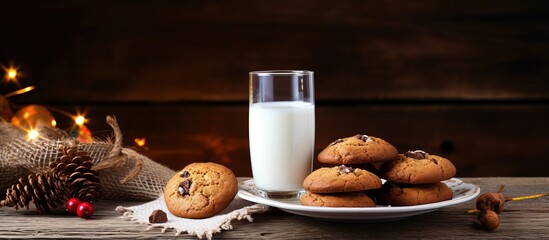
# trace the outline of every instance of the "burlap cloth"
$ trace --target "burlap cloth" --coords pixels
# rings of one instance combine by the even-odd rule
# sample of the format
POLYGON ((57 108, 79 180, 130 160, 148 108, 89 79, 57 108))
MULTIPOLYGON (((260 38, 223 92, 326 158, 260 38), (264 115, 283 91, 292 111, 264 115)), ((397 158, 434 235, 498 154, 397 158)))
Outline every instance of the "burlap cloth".
POLYGON ((5 196, 5 189, 17 182, 19 178, 29 174, 49 169, 49 164, 58 157, 58 150, 60 145, 77 144, 79 148, 87 152, 93 160, 93 169, 99 172, 102 192, 101 199, 126 200, 155 200, 163 190, 164 185, 176 172, 129 148, 122 147, 122 133, 114 117, 108 116, 106 121, 113 129, 114 139, 100 140, 95 139, 90 143, 80 143, 69 137, 65 132, 58 129, 45 129, 40 132, 40 138, 32 140, 27 139, 26 132, 6 122, 0 122, 0 190, 0 198, 5 196))
POLYGON ((237 196, 225 210, 216 216, 204 219, 188 219, 175 216, 169 212, 165 204, 163 196, 153 201, 140 205, 129 207, 124 207, 120 206, 116 208, 116 211, 123 213, 123 218, 141 223, 150 225, 146 230, 157 228, 162 228, 163 233, 168 229, 174 229, 176 237, 185 232, 189 235, 194 235, 201 239, 204 237, 211 239, 214 234, 224 230, 228 230, 232 229, 231 221, 245 219, 252 221, 251 214, 266 212, 270 208, 262 204, 255 204, 242 199, 237 196), (153 211, 159 209, 167 213, 169 222, 163 223, 149 224, 148 218, 153 211))
MULTIPOLYGON (((99 174, 102 192, 101 199, 124 200, 154 200, 145 204, 127 208, 119 207, 118 211, 125 212, 122 217, 144 223, 148 223, 148 217, 153 210, 162 209, 169 214, 162 198, 157 198, 162 194, 165 184, 176 172, 129 148, 122 147, 122 133, 114 117, 108 116, 106 121, 113 129, 114 139, 102 140, 95 139, 90 143, 80 143, 69 137, 67 133, 58 129, 45 129, 40 132, 40 139, 28 140, 26 132, 8 123, 0 121, 0 198, 5 198, 5 190, 27 174, 47 170, 50 163, 58 158, 58 150, 61 145, 77 144, 79 148, 87 152, 93 160, 94 165, 92 169, 97 170, 99 174)), ((213 234, 225 229, 231 229, 231 220, 247 218, 251 222, 251 214, 267 211, 268 207, 263 205, 255 205, 236 197, 227 210, 220 214, 211 218, 199 220, 193 220, 178 218, 170 214, 170 221, 165 224, 156 224, 151 227, 163 227, 164 231, 169 228, 175 229, 177 234, 184 232, 201 237, 211 238, 213 234)))

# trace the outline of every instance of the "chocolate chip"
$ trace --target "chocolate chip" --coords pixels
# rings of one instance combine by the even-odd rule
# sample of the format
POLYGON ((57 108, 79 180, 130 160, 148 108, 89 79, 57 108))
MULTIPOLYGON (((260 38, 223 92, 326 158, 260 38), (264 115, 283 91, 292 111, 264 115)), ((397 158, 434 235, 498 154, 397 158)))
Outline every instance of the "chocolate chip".
POLYGON ((190 173, 188 171, 184 171, 180 173, 180 177, 186 178, 190 176, 190 173))
POLYGON ((179 183, 178 190, 179 194, 184 197, 185 197, 190 195, 190 189, 192 182, 191 180, 187 179, 179 183))
POLYGON ((344 142, 344 139, 338 139, 334 141, 330 144, 333 145, 343 142, 344 142))
POLYGON ((413 151, 406 151, 408 152, 404 153, 404 156, 411 158, 418 159, 425 159, 425 158, 427 154, 426 152, 420 150, 417 150, 413 151))
POLYGON ((149 222, 152 223, 163 223, 167 222, 167 214, 163 211, 159 209, 155 210, 154 210, 149 217, 149 222))
POLYGON ((354 136, 361 140, 365 142, 369 139, 369 136, 368 135, 364 135, 358 134, 354 136))
POLYGON ((351 167, 345 166, 346 165, 342 165, 338 167, 338 171, 342 174, 348 174, 354 171, 355 170, 351 167))

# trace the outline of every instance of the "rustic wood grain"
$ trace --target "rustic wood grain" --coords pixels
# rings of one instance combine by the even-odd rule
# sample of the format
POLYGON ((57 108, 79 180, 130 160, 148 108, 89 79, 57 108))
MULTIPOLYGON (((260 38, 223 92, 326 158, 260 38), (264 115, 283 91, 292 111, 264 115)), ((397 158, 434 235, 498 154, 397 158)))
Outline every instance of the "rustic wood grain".
MULTIPOLYGON (((92 2, 70 1, 43 2, 9 1, 2 4, 2 33, 0 39, 0 64, 6 66, 13 62, 21 70, 20 86, 2 81, 0 95, 23 86, 35 85, 37 90, 9 99, 14 107, 35 103, 75 113, 78 106, 90 113, 89 127, 99 137, 110 132, 104 120, 106 114, 116 114, 125 133, 125 145, 132 146, 135 137, 147 137, 148 150, 138 149, 158 162, 175 169, 196 161, 214 161, 230 166, 239 176, 250 176, 247 124, 248 71, 263 69, 308 69, 316 71, 317 126, 316 153, 334 139, 360 132, 385 138, 402 151, 419 148, 450 158, 458 168, 458 176, 547 176, 546 154, 549 116, 549 1, 500 1, 486 0, 463 2, 429 0, 420 2, 340 0, 308 1, 199 1, 195 0, 158 2, 97 0, 92 2)), ((60 127, 69 128, 59 112, 60 127)))
MULTIPOLYGON (((357 134, 367 134, 383 138, 396 146, 401 153, 410 150, 420 149, 449 158, 456 165, 459 177, 502 176, 547 176, 548 161, 546 161, 549 130, 549 109, 549 105, 499 104, 356 104, 340 105, 316 104, 316 134, 315 153, 320 152, 323 148, 336 139, 357 134)), ((175 169, 180 169, 189 163, 201 161, 214 161, 228 166, 239 176, 251 176, 248 141, 248 104, 178 104, 118 105, 112 104, 92 107, 89 113, 89 128, 99 137, 110 134, 110 129, 105 122, 105 116, 110 113, 115 115, 124 133, 124 145, 134 146, 134 138, 146 137, 148 150, 138 149, 143 153, 158 162, 175 169)), ((73 106, 59 106, 57 108, 74 111, 73 106)), ((61 128, 72 125, 58 123, 61 128)), ((59 121, 66 118, 59 117, 59 121)))
POLYGON ((26 98, 38 101, 231 101, 247 99, 247 73, 252 70, 275 69, 307 69, 316 71, 316 95, 318 99, 338 100, 373 99, 549 99, 549 85, 546 80, 548 76, 549 4, 544 1, 490 1, 459 2, 430 0, 419 3, 392 1, 360 1, 354 0, 332 1, 186 1, 148 2, 132 1, 116 2, 103 0, 91 2, 67 1, 29 3, 25 1, 8 1, 2 9, 9 9, 0 15, 4 33, 0 39, 0 63, 7 65, 11 61, 19 65, 25 74, 21 81, 24 85, 36 85, 41 92, 26 98))
MULTIPOLYGON (((253 224, 245 220, 233 222, 233 229, 214 235, 214 239, 362 239, 366 238, 380 239, 492 239, 513 238, 524 239, 528 238, 539 239, 549 238, 549 230, 547 226, 549 207, 549 197, 539 199, 511 202, 506 203, 506 209, 501 215, 501 226, 493 232, 479 229, 472 223, 476 218, 474 214, 466 214, 466 210, 474 207, 474 201, 443 208, 437 211, 396 221, 379 223, 333 222, 298 216, 274 209, 265 214, 255 215, 253 224)), ((144 231, 147 226, 128 221, 124 221, 114 209, 118 205, 130 206, 137 203, 103 201, 96 203, 96 212, 93 219, 87 220, 68 215, 63 211, 56 212, 52 215, 38 215, 31 211, 6 209, 0 209, 0 238, 29 238, 58 239, 62 238, 81 239, 151 239, 172 239, 174 232, 160 233, 159 229, 144 231)), ((549 178, 463 178, 464 181, 478 184, 483 192, 496 191, 502 183, 506 185, 505 194, 509 196, 518 196, 549 191, 549 178)), ((196 238, 182 235, 180 239, 194 239, 196 238)))

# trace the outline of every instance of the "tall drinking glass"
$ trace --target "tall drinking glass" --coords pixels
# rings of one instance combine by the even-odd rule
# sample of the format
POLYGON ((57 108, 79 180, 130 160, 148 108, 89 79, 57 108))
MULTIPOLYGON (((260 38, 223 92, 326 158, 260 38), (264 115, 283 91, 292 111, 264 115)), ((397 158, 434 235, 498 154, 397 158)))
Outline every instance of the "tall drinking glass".
POLYGON ((313 71, 277 70, 273 71, 254 71, 249 73, 249 135, 250 153, 253 176, 256 187, 262 196, 272 198, 290 198, 299 197, 303 190, 303 181, 307 175, 311 173, 313 160, 315 132, 315 116, 313 78, 313 71))

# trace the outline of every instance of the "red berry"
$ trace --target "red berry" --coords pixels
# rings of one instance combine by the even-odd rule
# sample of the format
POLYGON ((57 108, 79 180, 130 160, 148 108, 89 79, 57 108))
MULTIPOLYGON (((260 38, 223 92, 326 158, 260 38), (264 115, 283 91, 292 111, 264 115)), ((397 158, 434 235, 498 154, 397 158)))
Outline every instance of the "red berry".
POLYGON ((66 207, 67 211, 71 214, 76 215, 78 205, 82 204, 81 203, 81 201, 77 198, 70 198, 66 203, 66 207))
POLYGON ((87 202, 82 202, 82 203, 78 205, 77 211, 77 215, 82 218, 91 218, 92 214, 93 216, 94 209, 93 211, 93 206, 91 203, 87 202))

